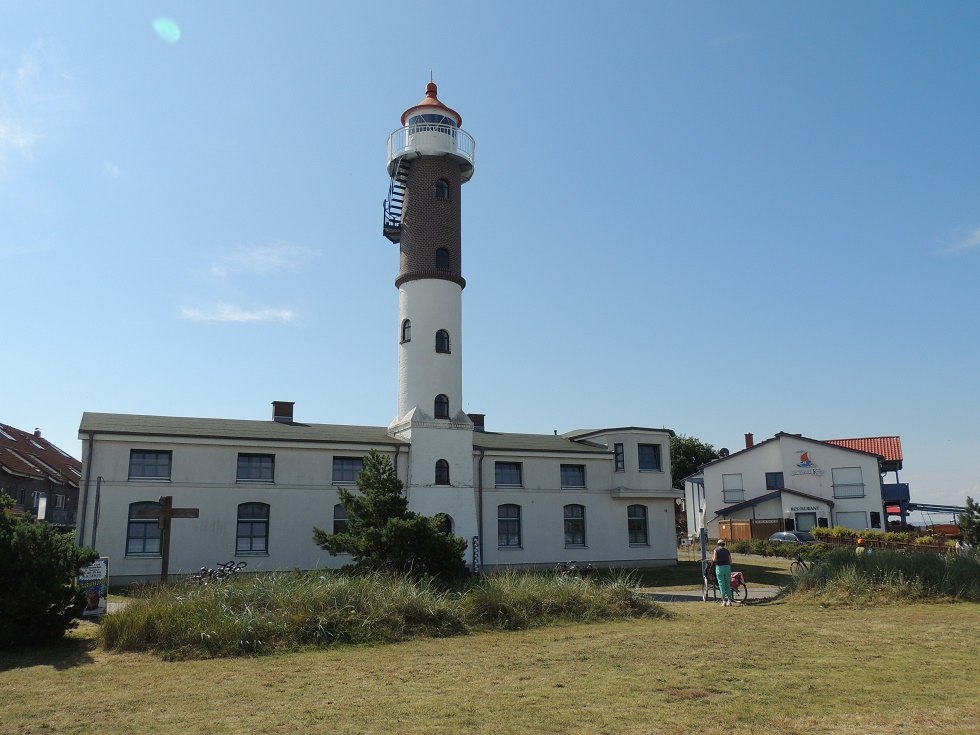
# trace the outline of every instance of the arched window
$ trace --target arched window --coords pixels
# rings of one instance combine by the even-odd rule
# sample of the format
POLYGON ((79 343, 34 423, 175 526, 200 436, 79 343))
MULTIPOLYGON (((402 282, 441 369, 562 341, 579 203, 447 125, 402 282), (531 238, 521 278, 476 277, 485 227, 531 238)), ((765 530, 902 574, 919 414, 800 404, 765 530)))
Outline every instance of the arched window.
POLYGON ((450 481, 449 464, 447 460, 443 459, 439 459, 435 465, 435 484, 440 485, 449 485, 450 481))
POLYGON ((409 319, 405 319, 402 323, 401 328, 401 343, 411 342, 411 323, 409 319))
POLYGON ((519 548, 521 544, 521 509, 519 505, 513 504, 500 504, 498 508, 498 548, 519 548))
POLYGON ((161 510, 161 504, 157 502, 136 502, 129 505, 129 516, 127 530, 126 555, 146 555, 159 556, 161 552, 161 532, 158 518, 140 518, 140 511, 161 510))
POLYGON ((437 353, 441 353, 450 354, 450 342, 448 330, 441 329, 436 332, 435 347, 437 353))
POLYGON ((450 264, 450 256, 449 251, 445 248, 439 248, 436 252, 436 269, 442 271, 448 271, 451 269, 450 264))
POLYGON ((437 521, 439 525, 439 529, 442 533, 449 534, 453 534, 453 520, 448 514, 440 512, 435 515, 434 517, 437 521))
POLYGON ((268 552, 269 517, 269 505, 264 503, 244 503, 238 505, 236 544, 236 554, 264 554, 268 552))
POLYGON ((435 187, 437 199, 448 200, 450 195, 450 191, 449 182, 444 179, 437 179, 435 187))
POLYGON ((648 530, 647 507, 643 505, 630 505, 627 507, 628 527, 628 541, 630 545, 648 545, 648 530))
POLYGON ((434 403, 434 410, 435 418, 440 418, 449 419, 449 400, 447 396, 443 394, 440 394, 436 396, 434 403))

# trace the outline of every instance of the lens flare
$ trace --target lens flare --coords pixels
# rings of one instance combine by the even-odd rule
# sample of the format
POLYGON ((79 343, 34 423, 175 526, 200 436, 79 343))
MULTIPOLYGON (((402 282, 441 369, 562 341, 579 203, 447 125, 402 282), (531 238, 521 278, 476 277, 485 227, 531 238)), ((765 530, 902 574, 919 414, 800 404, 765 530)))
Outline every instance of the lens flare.
POLYGON ((164 17, 158 17, 153 22, 153 27, 156 34, 160 39, 168 43, 175 43, 180 40, 181 34, 180 28, 174 20, 164 17))

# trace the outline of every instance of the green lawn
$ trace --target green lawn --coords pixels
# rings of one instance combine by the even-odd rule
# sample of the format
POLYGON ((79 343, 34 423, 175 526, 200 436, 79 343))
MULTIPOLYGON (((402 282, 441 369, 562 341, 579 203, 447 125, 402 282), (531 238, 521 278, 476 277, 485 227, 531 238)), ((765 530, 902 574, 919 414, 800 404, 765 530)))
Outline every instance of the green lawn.
MULTIPOLYGON (((342 647, 255 658, 166 662, 151 654, 114 654, 93 648, 94 623, 86 623, 65 643, 49 648, 0 654, 0 731, 5 735, 86 734, 393 733, 770 733, 847 735, 980 733, 980 604, 918 604, 840 610, 783 601, 731 608, 697 603, 671 604, 672 618, 574 625, 411 642, 384 646, 342 647)), ((660 580, 687 581, 679 570, 664 573, 660 580)))

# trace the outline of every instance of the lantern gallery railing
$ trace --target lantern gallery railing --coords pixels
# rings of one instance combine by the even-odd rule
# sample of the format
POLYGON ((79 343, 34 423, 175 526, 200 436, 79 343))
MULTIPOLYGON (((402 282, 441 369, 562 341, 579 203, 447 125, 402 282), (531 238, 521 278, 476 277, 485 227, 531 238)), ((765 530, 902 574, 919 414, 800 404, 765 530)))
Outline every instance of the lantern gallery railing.
POLYGON ((407 126, 394 131, 388 138, 388 159, 389 163, 405 155, 416 152, 424 154, 434 154, 443 153, 457 156, 472 165, 474 163, 475 141, 473 137, 463 130, 454 126, 439 124, 426 123, 407 126))

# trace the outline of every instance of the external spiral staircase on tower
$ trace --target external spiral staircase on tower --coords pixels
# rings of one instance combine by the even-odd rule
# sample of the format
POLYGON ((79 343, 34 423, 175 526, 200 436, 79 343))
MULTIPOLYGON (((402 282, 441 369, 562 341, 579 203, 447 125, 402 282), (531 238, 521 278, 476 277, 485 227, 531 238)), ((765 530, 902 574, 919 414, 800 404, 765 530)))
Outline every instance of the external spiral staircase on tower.
POLYGON ((383 204, 383 235, 394 244, 400 243, 405 197, 408 177, 411 166, 411 161, 403 155, 398 161, 391 178, 388 195, 383 204))

